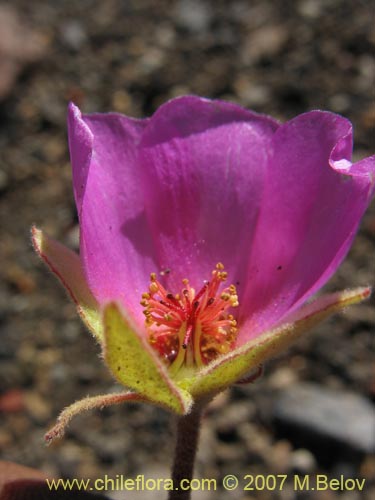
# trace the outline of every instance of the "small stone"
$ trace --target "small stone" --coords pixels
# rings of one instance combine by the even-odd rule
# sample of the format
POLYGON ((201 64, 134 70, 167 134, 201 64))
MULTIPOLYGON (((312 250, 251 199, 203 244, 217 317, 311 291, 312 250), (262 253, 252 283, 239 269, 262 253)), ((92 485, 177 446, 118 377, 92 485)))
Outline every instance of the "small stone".
POLYGON ((250 402, 246 401, 244 402, 238 402, 240 403, 233 402, 225 408, 218 413, 217 420, 217 429, 227 430, 236 429, 240 425, 251 420, 255 412, 254 405, 250 402))
POLYGON ((277 474, 283 474, 287 473, 290 469, 291 456, 292 448, 290 443, 286 440, 281 440, 276 442, 273 446, 269 448, 269 452, 264 455, 265 460, 271 472, 277 474))
POLYGON ((300 2, 298 6, 298 10, 301 15, 306 18, 314 19, 318 18, 321 14, 321 12, 323 7, 322 3, 318 0, 305 0, 301 2, 300 2))
POLYGON ((155 47, 153 48, 149 48, 139 59, 139 65, 143 75, 152 73, 154 71, 160 69, 165 61, 165 52, 155 47))
POLYGON ((50 419, 51 415, 51 409, 48 403, 36 393, 30 391, 25 397, 25 404, 28 411, 31 416, 39 423, 44 424, 50 419))
POLYGON ((16 288, 21 294, 29 294, 35 290, 36 284, 32 275, 26 271, 16 264, 12 264, 7 268, 6 273, 6 278, 9 284, 16 288))
POLYGON ((293 385, 297 382, 297 378, 296 371, 286 366, 284 367, 280 367, 269 376, 269 384, 271 388, 276 389, 284 389, 293 385))
POLYGON ((60 384, 66 382, 66 381, 68 377, 68 369, 66 365, 67 364, 60 363, 56 363, 51 367, 50 374, 51 381, 55 384, 60 384))
POLYGON ((317 465, 316 460, 313 454, 309 450, 303 449, 299 449, 292 452, 290 463, 291 467, 296 473, 301 474, 311 474, 316 469, 317 465))
POLYGON ((373 456, 368 456, 361 465, 359 473, 359 476, 368 479, 375 478, 375 455, 373 456))
POLYGON ((266 86, 262 85, 257 85, 250 81, 245 76, 239 76, 234 83, 234 87, 237 94, 241 100, 241 102, 249 106, 260 106, 266 104, 270 98, 270 94, 269 90, 266 86))
POLYGON ((269 433, 255 424, 250 422, 241 425, 239 429, 239 435, 244 442, 247 450, 247 453, 257 461, 261 461, 262 462, 266 461, 272 452, 272 445, 269 433))
POLYGON ((332 96, 329 100, 329 107, 334 111, 340 113, 347 111, 350 107, 351 104, 350 99, 348 95, 343 93, 339 93, 332 96))
POLYGON ((181 0, 177 3, 176 14, 177 23, 182 27, 193 33, 201 33, 208 30, 211 20, 211 13, 207 4, 196 0, 181 0))
POLYGON ((87 36, 82 24, 76 20, 70 20, 62 25, 61 30, 61 38, 64 44, 69 48, 76 51, 80 49, 87 39, 87 36))
POLYGON ((122 436, 121 433, 113 433, 110 435, 103 435, 90 429, 82 429, 79 423, 74 423, 71 428, 73 433, 78 436, 80 440, 96 453, 102 460, 111 462, 112 461, 119 461, 123 455, 125 450, 130 448, 129 440, 129 436, 122 436))
POLYGON ((160 25, 156 30, 155 37, 160 47, 170 48, 173 44, 174 43, 176 38, 176 34, 174 29, 172 26, 166 25, 160 25))
POLYGON ((62 476, 72 477, 76 477, 79 466, 82 461, 83 457, 87 455, 87 448, 86 450, 71 441, 65 440, 64 444, 56 457, 57 462, 59 466, 60 472, 62 476))
POLYGON ((24 408, 24 393, 19 389, 11 389, 0 396, 0 412, 7 413, 21 412, 24 408))
POLYGON ((0 99, 5 97, 11 92, 14 82, 24 66, 30 63, 40 60, 44 55, 46 46, 46 42, 40 34, 30 29, 21 19, 16 9, 9 5, 2 4, 0 7, 0 70, 1 77, 0 82, 0 99))
POLYGON ((359 395, 347 392, 341 392, 312 384, 301 384, 281 392, 275 403, 273 410, 273 418, 277 428, 281 434, 286 436, 295 444, 313 451, 323 460, 336 462, 339 456, 343 462, 347 457, 354 460, 373 452, 375 448, 375 410, 371 402, 359 395))
POLYGON ((122 113, 128 113, 131 108, 132 101, 132 97, 130 95, 126 90, 122 89, 123 90, 118 90, 113 93, 112 102, 113 107, 115 111, 122 113))
POLYGON ((282 52, 284 46, 288 38, 288 33, 285 27, 275 25, 273 26, 268 26, 259 28, 250 34, 242 50, 241 57, 244 64, 249 64, 264 58, 270 58, 275 57, 278 53, 282 52))
POLYGON ((212 413, 217 411, 221 411, 223 407, 224 408, 227 407, 229 402, 229 391, 224 391, 220 393, 209 403, 209 404, 207 408, 207 414, 212 413))

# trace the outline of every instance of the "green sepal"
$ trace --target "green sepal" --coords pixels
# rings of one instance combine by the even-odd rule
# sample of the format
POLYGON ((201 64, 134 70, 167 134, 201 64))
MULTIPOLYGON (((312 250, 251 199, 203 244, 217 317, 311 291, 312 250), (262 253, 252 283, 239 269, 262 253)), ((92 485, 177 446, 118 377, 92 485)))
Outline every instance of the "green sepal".
POLYGON ((196 377, 188 378, 179 381, 178 386, 190 392, 194 398, 199 398, 208 394, 213 394, 223 390, 230 385, 238 381, 267 360, 273 357, 286 349, 309 329, 321 322, 334 313, 348 306, 359 302, 367 298, 370 294, 370 288, 359 288, 320 297, 313 302, 302 307, 284 324, 275 329, 269 331, 239 347, 226 355, 222 356, 200 371, 196 377))
POLYGON ((58 278, 69 294, 77 307, 78 312, 81 318, 97 340, 101 343, 103 342, 103 331, 100 313, 100 307, 91 292, 86 281, 79 256, 71 250, 55 240, 49 237, 34 226, 32 228, 32 242, 35 250, 41 258, 58 278))
POLYGON ((110 303, 104 309, 103 317, 104 331, 104 358, 110 370, 118 381, 123 385, 132 389, 152 402, 178 414, 185 414, 189 412, 192 404, 192 399, 189 393, 179 388, 172 380, 166 368, 146 340, 144 335, 126 314, 121 311, 117 303, 110 303))

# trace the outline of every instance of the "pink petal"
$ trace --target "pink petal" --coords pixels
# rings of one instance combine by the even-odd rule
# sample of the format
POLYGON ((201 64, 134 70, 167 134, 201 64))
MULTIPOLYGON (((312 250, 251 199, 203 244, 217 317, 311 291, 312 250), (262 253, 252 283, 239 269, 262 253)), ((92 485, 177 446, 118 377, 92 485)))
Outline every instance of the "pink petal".
POLYGON ((149 237, 136 158, 138 141, 148 120, 134 120, 118 114, 104 114, 82 115, 75 106, 71 104, 68 118, 70 151, 73 168, 74 187, 77 206, 79 212, 81 235, 81 257, 89 286, 93 294, 100 303, 113 299, 121 300, 128 310, 136 314, 140 313, 139 299, 147 284, 149 272, 156 268, 153 247, 149 237))
POLYGON ((240 344, 279 321, 297 307, 328 280, 348 251, 361 217, 374 191, 374 157, 351 164, 352 134, 350 122, 336 115, 317 111, 304 114, 280 127, 274 120, 245 110, 233 104, 190 96, 176 99, 164 104, 150 120, 133 120, 117 114, 82 116, 73 105, 70 110, 69 132, 76 200, 80 216, 82 261, 89 287, 98 301, 120 300, 140 325, 143 321, 139 300, 141 293, 147 289, 149 272, 170 269, 164 278, 166 287, 173 292, 179 292, 181 279, 187 277, 196 289, 206 279, 217 262, 223 262, 229 272, 229 281, 238 285, 239 301, 240 344))
POLYGON ((279 124, 270 118, 250 112, 233 104, 189 96, 173 100, 162 106, 151 119, 143 134, 140 148, 139 165, 143 173, 144 198, 160 269, 166 268, 171 271, 165 279, 167 288, 177 293, 181 288, 181 278, 189 278, 195 288, 202 286, 203 280, 208 279, 217 262, 223 262, 228 272, 230 282, 240 281, 246 267, 261 200, 272 135, 279 124))
POLYGON ((326 112, 314 111, 299 116, 279 128, 273 139, 273 156, 270 162, 263 196, 262 205, 252 249, 247 277, 247 288, 242 298, 241 318, 243 323, 241 343, 279 321, 324 285, 340 264, 349 249, 361 218, 374 192, 375 157, 368 158, 352 165, 350 161, 352 150, 352 130, 350 122, 340 116, 326 112))

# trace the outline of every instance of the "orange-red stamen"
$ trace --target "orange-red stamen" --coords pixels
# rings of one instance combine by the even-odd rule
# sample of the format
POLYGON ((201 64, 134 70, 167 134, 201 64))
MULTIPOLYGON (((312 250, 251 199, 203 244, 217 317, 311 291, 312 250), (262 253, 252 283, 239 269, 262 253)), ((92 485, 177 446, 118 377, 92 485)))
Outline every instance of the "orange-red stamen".
POLYGON ((223 265, 218 263, 210 281, 206 281, 197 294, 186 279, 182 280, 184 287, 180 294, 174 295, 166 290, 158 280, 155 273, 151 273, 149 291, 142 295, 141 305, 145 307, 144 312, 151 345, 155 348, 170 367, 171 371, 178 371, 183 364, 201 366, 209 362, 233 348, 236 339, 237 329, 234 317, 227 310, 238 306, 238 298, 235 286, 231 285, 219 292, 220 284, 226 280, 227 276, 223 265))

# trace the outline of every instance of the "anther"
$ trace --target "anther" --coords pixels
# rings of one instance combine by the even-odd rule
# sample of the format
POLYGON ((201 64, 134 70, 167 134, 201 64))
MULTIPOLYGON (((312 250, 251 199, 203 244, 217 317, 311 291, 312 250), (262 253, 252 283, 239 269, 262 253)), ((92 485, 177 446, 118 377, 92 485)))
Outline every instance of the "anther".
POLYGON ((187 277, 182 280, 183 285, 181 293, 174 294, 164 288, 157 279, 156 273, 151 273, 149 291, 142 294, 141 304, 144 308, 145 323, 149 334, 149 342, 175 374, 185 362, 189 366, 195 364, 198 368, 208 363, 221 355, 229 352, 233 347, 236 339, 237 329, 237 323, 233 316, 227 312, 229 308, 238 306, 238 298, 236 288, 233 284, 220 291, 220 283, 226 280, 228 275, 222 263, 218 262, 213 271, 211 281, 204 280, 203 285, 197 293, 191 286, 187 277))

